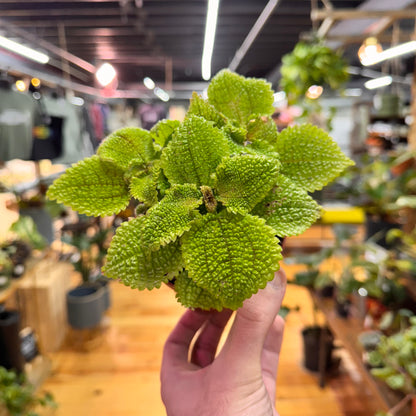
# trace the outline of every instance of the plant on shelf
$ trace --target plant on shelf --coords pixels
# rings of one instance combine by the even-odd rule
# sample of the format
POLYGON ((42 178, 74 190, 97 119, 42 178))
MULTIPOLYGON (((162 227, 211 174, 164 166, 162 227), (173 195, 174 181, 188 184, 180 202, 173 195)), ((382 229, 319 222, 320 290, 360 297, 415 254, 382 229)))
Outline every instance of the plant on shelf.
POLYGON ((50 393, 46 392, 42 394, 37 394, 33 385, 29 383, 24 374, 17 374, 11 370, 6 370, 4 367, 0 367, 0 412, 3 407, 9 416, 39 416, 38 409, 43 408, 56 408, 57 405, 53 397, 50 393))
POLYGON ((139 201, 135 218, 121 224, 111 242, 103 270, 106 276, 120 280, 132 288, 151 289, 173 280, 178 300, 187 307, 207 309, 235 309, 272 279, 282 257, 277 235, 281 237, 299 234, 309 227, 320 215, 320 207, 307 193, 323 187, 353 162, 343 154, 336 143, 323 131, 312 125, 294 126, 279 133, 271 117, 273 113, 273 90, 265 80, 244 77, 223 69, 210 82, 207 101, 194 92, 184 122, 163 120, 149 131, 138 128, 124 128, 113 133, 102 142, 95 155, 68 169, 48 190, 48 197, 71 206, 75 211, 94 216, 108 216, 123 210, 133 198, 139 201))
POLYGON ((70 261, 74 266, 75 270, 79 272, 82 278, 83 283, 94 282, 101 276, 101 269, 105 255, 106 255, 108 246, 107 245, 108 237, 111 231, 109 228, 105 228, 100 225, 99 217, 87 220, 83 220, 77 223, 64 225, 61 229, 61 241, 75 248, 75 253, 71 254, 70 261))
MULTIPOLYGON (((376 349, 369 354, 369 362, 372 367, 371 373, 376 377, 384 381, 392 389, 401 391, 406 396, 392 409, 388 413, 393 415, 406 405, 408 402, 416 400, 416 316, 410 317, 410 326, 390 336, 382 336, 376 349)), ((416 409, 415 402, 413 404, 415 411, 416 409)))
POLYGON ((357 294, 365 299, 366 307, 366 313, 377 322, 388 308, 398 309, 406 302, 408 295, 406 288, 401 282, 401 271, 397 268, 392 260, 393 252, 385 250, 370 242, 351 245, 347 261, 343 265, 343 271, 337 287, 336 299, 339 304, 346 303, 350 303, 351 297, 357 294))
POLYGON ((99 218, 85 218, 85 216, 79 216, 82 217, 77 223, 67 224, 62 227, 61 232, 62 233, 61 240, 75 249, 69 258, 76 271, 80 273, 82 279, 82 283, 68 292, 66 298, 67 304, 68 320, 71 326, 78 329, 92 328, 98 326, 104 313, 110 307, 110 294, 108 285, 108 281, 101 273, 101 268, 103 264, 103 260, 107 252, 109 236, 112 231, 111 228, 103 227, 99 218))
POLYGON ((291 258, 286 258, 284 262, 302 265, 306 266, 306 270, 295 273, 292 283, 316 290, 318 293, 323 294, 328 291, 332 294, 332 291, 326 289, 334 289, 338 279, 338 272, 333 267, 327 267, 330 260, 338 261, 340 265, 352 240, 357 231, 356 227, 342 224, 335 224, 332 228, 335 239, 332 247, 325 247, 315 253, 295 255, 291 258))
POLYGON ((357 188, 362 196, 358 203, 362 206, 366 213, 367 217, 367 239, 373 236, 377 243, 385 247, 389 246, 385 240, 385 236, 389 229, 398 228, 403 224, 407 222, 406 215, 406 208, 416 208, 416 169, 408 169, 398 174, 394 174, 394 169, 405 161, 414 157, 414 153, 407 151, 398 151, 393 154, 388 154, 375 158, 367 156, 361 163, 361 168, 357 169, 358 175, 357 188))

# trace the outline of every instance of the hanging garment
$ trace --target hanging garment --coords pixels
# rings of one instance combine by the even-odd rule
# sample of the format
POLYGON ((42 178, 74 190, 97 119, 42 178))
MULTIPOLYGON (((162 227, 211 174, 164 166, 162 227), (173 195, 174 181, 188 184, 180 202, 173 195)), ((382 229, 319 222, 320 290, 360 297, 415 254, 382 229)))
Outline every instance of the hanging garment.
POLYGON ((31 156, 31 160, 36 161, 44 159, 55 159, 62 155, 63 143, 63 127, 64 119, 61 117, 47 116, 42 124, 35 126, 33 130, 33 142, 31 156))
POLYGON ((16 159, 30 160, 32 145, 32 128, 35 123, 39 121, 40 115, 35 102, 29 95, 9 89, 0 88, 0 160, 5 161, 16 159))
POLYGON ((46 113, 50 116, 55 117, 60 117, 64 119, 62 133, 63 140, 62 149, 62 154, 58 157, 54 158, 54 163, 72 164, 92 155, 92 151, 87 151, 84 145, 84 139, 82 135, 81 115, 76 106, 71 103, 66 99, 62 97, 45 96, 43 98, 43 102, 46 113))

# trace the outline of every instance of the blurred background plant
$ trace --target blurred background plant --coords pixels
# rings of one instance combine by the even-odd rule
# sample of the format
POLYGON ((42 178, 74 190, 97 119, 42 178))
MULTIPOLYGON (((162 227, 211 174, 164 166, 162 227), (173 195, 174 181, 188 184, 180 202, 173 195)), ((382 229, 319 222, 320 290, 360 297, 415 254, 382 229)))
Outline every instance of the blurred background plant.
POLYGON ((36 393, 35 387, 29 382, 24 374, 18 374, 11 370, 7 370, 3 367, 0 367, 0 406, 7 410, 7 416, 40 416, 39 410, 43 408, 55 409, 57 405, 52 395, 48 392, 40 393, 36 393))

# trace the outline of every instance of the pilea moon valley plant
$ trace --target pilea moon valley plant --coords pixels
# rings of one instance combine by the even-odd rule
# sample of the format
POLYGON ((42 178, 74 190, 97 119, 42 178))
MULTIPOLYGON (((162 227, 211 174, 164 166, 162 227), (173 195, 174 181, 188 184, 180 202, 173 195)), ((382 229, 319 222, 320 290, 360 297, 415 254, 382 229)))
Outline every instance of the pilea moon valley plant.
POLYGON ((271 117, 273 110, 273 90, 265 80, 244 77, 223 69, 210 82, 207 101, 194 92, 184 122, 162 120, 149 131, 138 128, 124 128, 109 135, 97 149, 97 154, 82 161, 68 169, 48 190, 48 197, 70 206, 78 212, 93 216, 108 216, 122 211, 133 197, 138 202, 137 216, 121 224, 112 239, 103 271, 107 277, 116 279, 133 288, 152 289, 173 280, 178 301, 186 307, 208 309, 239 308, 245 300, 262 288, 272 279, 282 257, 278 237, 301 234, 320 216, 320 207, 307 193, 320 189, 353 163, 341 151, 336 143, 323 131, 312 125, 305 125, 288 128, 279 133, 271 117))

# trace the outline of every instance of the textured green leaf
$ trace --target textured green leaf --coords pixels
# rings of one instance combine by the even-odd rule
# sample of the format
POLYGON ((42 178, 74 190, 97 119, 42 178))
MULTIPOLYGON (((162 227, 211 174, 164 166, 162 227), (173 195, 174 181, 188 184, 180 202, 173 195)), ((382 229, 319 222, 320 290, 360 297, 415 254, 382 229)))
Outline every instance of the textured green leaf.
POLYGON ((307 192, 293 184, 290 180, 282 175, 279 176, 274 187, 267 197, 254 208, 253 214, 257 215, 266 219, 266 223, 275 229, 277 235, 281 237, 295 235, 299 235, 311 226, 320 216, 320 208, 316 201, 307 194, 307 192))
POLYGON ((48 198, 59 202, 69 206, 80 213, 92 216, 102 216, 111 215, 119 212, 128 205, 130 198, 127 185, 124 179, 122 170, 112 163, 103 161, 95 155, 87 158, 66 170, 64 174, 57 179, 49 188, 47 194, 48 198))
POLYGON ((262 143, 266 143, 275 147, 277 141, 278 133, 276 124, 270 116, 258 116, 252 118, 249 122, 247 126, 247 135, 246 137, 247 141, 254 143, 260 142, 262 143))
POLYGON ((143 229, 142 241, 152 250, 158 249, 161 246, 173 241, 191 227, 191 221, 200 214, 196 209, 202 202, 202 195, 195 185, 191 184, 175 185, 166 191, 165 197, 156 205, 149 209, 146 215, 147 219, 146 223, 143 229))
POLYGON ((273 279, 274 272, 279 269, 279 261, 281 257, 281 249, 274 235, 274 230, 266 225, 262 219, 248 215, 232 214, 222 210, 222 214, 208 214, 193 223, 192 229, 181 237, 183 257, 190 277, 199 287, 204 288, 216 298, 221 300, 225 308, 236 309, 241 306, 244 300, 265 286, 267 282, 273 279))
POLYGON ((136 164, 144 165, 148 162, 154 159, 155 155, 152 138, 149 132, 141 128, 127 127, 118 130, 108 136, 101 144, 97 150, 97 153, 102 160, 111 161, 122 169, 127 170, 133 160, 136 160, 136 164))
POLYGON ((223 308, 221 301, 215 298, 206 290, 198 286, 193 280, 189 278, 187 271, 183 271, 176 277, 175 284, 175 288, 177 300, 185 307, 194 309, 199 308, 205 310, 215 309, 221 311, 223 308))
POLYGON ((229 144, 229 140, 221 130, 213 126, 213 123, 198 116, 191 116, 183 122, 174 137, 163 151, 161 160, 164 172, 168 179, 173 184, 193 183, 199 186, 204 185, 210 185, 212 181, 210 176, 215 170, 222 157, 230 153, 229 144))
POLYGON ((160 287, 161 283, 166 282, 179 272, 183 267, 179 244, 173 243, 160 248, 160 250, 152 251, 146 248, 141 239, 143 228, 146 221, 146 217, 142 216, 121 224, 112 240, 107 254, 106 263, 103 268, 103 272, 107 277, 115 279, 120 279, 125 285, 142 290, 156 288, 160 287))
POLYGON ((207 120, 214 122, 216 127, 221 127, 225 125, 227 121, 225 116, 223 115, 204 99, 195 92, 193 92, 189 107, 187 113, 187 117, 194 115, 202 117, 207 120))
POLYGON ((238 127, 231 123, 227 123, 222 129, 235 143, 242 144, 245 142, 246 138, 247 130, 243 127, 238 127))
POLYGON ((150 134, 156 143, 164 148, 171 139, 173 134, 180 124, 179 120, 169 120, 163 119, 150 129, 150 134))
POLYGON ((253 114, 264 115, 270 115, 274 113, 273 101, 273 92, 269 83, 262 79, 246 78, 225 69, 221 71, 212 79, 208 88, 208 101, 219 111, 227 117, 240 123, 244 126, 247 124, 253 114))
POLYGON ((156 187, 157 185, 155 179, 152 175, 147 175, 145 176, 132 178, 130 184, 130 192, 132 196, 141 202, 145 203, 148 206, 152 206, 158 202, 158 195, 156 187))
POLYGON ((318 127, 309 124, 305 124, 300 126, 289 127, 285 129, 278 135, 277 144, 277 150, 282 164, 281 173, 289 178, 294 183, 298 186, 308 191, 312 191, 320 189, 338 176, 345 168, 354 164, 341 150, 335 141, 333 141, 328 134, 318 127))
POLYGON ((217 192, 219 200, 224 203, 229 210, 235 212, 248 212, 259 202, 265 197, 272 188, 277 179, 280 164, 277 159, 268 158, 264 156, 245 154, 225 158, 217 168, 215 188, 217 192))

